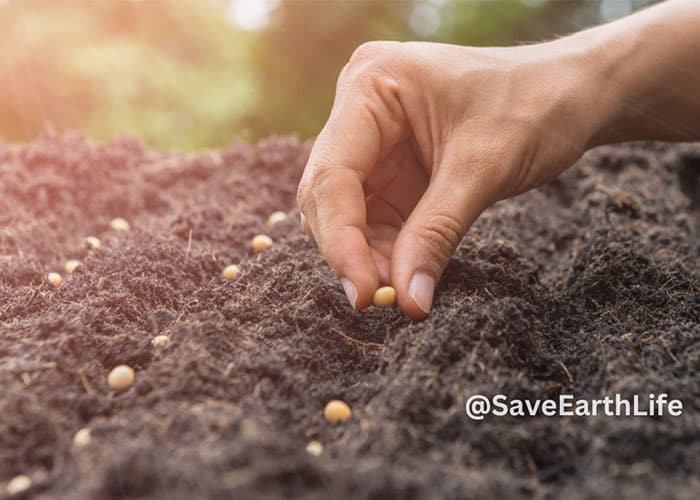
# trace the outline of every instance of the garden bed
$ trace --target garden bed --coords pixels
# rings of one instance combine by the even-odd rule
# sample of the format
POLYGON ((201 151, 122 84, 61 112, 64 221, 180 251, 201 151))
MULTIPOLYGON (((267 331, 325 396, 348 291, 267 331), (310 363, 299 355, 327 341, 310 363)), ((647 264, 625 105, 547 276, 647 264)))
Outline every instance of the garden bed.
POLYGON ((150 152, 132 138, 96 146, 78 134, 46 135, 27 145, 0 148, 0 483, 22 473, 31 477, 30 497, 50 499, 197 498, 442 498, 597 497, 696 498, 700 487, 700 146, 640 144, 600 148, 588 154, 557 181, 489 209, 472 228, 446 270, 429 318, 413 323, 397 310, 352 311, 340 286, 298 224, 294 195, 309 147, 290 138, 272 138, 253 146, 236 143, 220 151, 195 155, 150 152), (682 417, 488 417, 478 422, 465 418, 464 401, 475 393, 534 399, 569 393, 585 399, 666 393, 684 403, 682 417), (135 386, 119 395, 109 390, 106 374, 121 363, 136 370, 135 386), (335 398, 348 402, 353 412, 349 422, 332 426, 323 419, 324 404, 335 398), (248 242, 260 232, 273 238, 273 247, 253 255, 248 242), (80 428, 90 428, 91 443, 78 449, 72 441, 80 428), (275 210, 289 212, 290 218, 269 229, 265 219, 275 210), (223 267, 238 263, 242 274, 231 282, 220 277, 223 267), (127 219, 130 232, 110 230, 112 217, 127 219), (171 338, 167 348, 155 348, 150 340, 159 333, 171 338), (319 458, 305 450, 313 439, 324 446, 319 458), (59 288, 46 281, 50 270, 64 275, 59 288), (69 258, 82 262, 70 276, 62 268, 69 258), (91 234, 101 239, 101 249, 92 249, 83 239, 91 234))

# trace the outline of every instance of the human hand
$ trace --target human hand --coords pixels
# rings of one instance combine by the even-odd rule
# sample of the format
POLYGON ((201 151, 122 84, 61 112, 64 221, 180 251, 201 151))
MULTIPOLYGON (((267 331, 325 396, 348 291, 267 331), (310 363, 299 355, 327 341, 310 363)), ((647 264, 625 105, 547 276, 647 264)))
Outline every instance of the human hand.
POLYGON ((429 43, 370 42, 358 48, 339 76, 333 111, 314 145, 297 193, 303 222, 340 280, 352 305, 359 310, 368 306, 379 284, 393 284, 402 310, 416 320, 428 315, 436 285, 446 265, 471 224, 492 203, 530 189, 550 179, 574 162, 587 148, 605 118, 592 110, 598 81, 586 74, 586 57, 562 41, 511 48, 475 48, 429 43))

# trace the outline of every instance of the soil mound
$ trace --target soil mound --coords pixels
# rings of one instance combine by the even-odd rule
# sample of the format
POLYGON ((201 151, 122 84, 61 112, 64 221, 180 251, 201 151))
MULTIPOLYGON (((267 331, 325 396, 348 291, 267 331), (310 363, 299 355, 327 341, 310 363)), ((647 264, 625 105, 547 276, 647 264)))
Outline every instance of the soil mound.
POLYGON ((595 149, 558 180, 535 191, 493 206, 474 225, 447 269, 429 319, 415 324, 394 310, 352 312, 336 280, 298 224, 294 198, 309 147, 285 136, 197 155, 152 152, 132 138, 98 146, 77 134, 47 135, 23 146, 0 146, 0 481, 25 473, 34 479, 28 497, 49 499, 198 498, 566 498, 697 498, 700 484, 700 145, 633 144, 595 149), (487 417, 479 422, 466 419, 464 401, 475 393, 533 399, 569 394, 585 399, 665 392, 684 403, 682 417, 487 417), (116 396, 107 388, 106 374, 117 364, 130 364, 137 372, 134 388, 116 396), (321 415, 326 401, 338 398, 350 403, 354 415, 345 425, 330 426, 321 415), (266 232, 276 241, 272 248, 255 255, 248 250, 251 237, 266 232), (91 444, 76 450, 72 436, 83 427, 91 428, 91 444), (289 211, 290 219, 269 229, 264 221, 273 210, 289 211), (221 279, 222 268, 236 262, 243 272, 234 282, 221 279), (119 233, 108 228, 112 217, 127 218, 132 230, 119 233), (311 439, 322 442, 325 451, 319 459, 304 450, 311 439), (167 349, 153 348, 150 340, 159 333, 171 337, 167 349), (63 285, 56 289, 45 279, 49 270, 63 273, 63 285), (82 261, 70 276, 62 272, 68 258, 82 261), (101 249, 91 249, 83 239, 90 234, 101 239, 101 249))

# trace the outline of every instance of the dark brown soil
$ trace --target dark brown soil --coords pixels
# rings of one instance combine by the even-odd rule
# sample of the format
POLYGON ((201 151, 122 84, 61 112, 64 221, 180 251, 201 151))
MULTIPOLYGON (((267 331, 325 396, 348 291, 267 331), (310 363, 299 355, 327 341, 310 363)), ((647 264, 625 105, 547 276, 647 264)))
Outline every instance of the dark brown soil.
POLYGON ((587 155, 558 181, 486 211, 471 231, 446 271, 430 318, 415 324, 394 310, 351 311, 336 280, 296 223, 295 190, 308 148, 289 138, 274 138, 253 146, 235 144, 220 152, 195 156, 149 152, 135 139, 96 146, 79 135, 47 135, 24 147, 0 146, 0 481, 24 473, 35 481, 27 496, 44 499, 341 498, 699 498, 700 479, 700 146, 644 144, 602 148, 587 155), (463 402, 474 393, 535 399, 567 393, 583 398, 665 392, 684 402, 683 416, 650 418, 564 417, 466 419, 463 402), (254 257, 246 249, 251 236, 267 230, 266 215, 279 209, 291 212, 292 218, 269 231, 275 247, 254 257), (118 396, 109 392, 105 375, 122 362, 138 370, 135 387, 118 396), (350 403, 354 414, 346 425, 331 426, 322 419, 323 405, 334 397, 350 403), (57 290, 46 282, 46 272, 62 268, 69 257, 84 262, 57 290), (79 451, 72 448, 73 433, 84 426, 92 429, 92 443, 79 451), (240 262, 243 275, 232 283, 219 278, 223 266, 240 262), (109 220, 117 215, 131 221, 130 233, 109 231, 109 220), (149 341, 160 332, 172 338, 169 348, 156 352, 149 341), (324 443, 325 453, 317 459, 304 450, 312 438, 324 443), (92 234, 102 238, 102 249, 90 252, 82 240, 92 234))

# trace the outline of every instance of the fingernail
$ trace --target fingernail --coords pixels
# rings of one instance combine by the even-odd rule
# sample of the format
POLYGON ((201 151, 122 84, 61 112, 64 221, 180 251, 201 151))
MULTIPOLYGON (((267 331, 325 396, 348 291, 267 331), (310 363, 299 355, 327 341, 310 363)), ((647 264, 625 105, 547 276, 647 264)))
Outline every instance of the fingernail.
POLYGON ((416 272, 410 281, 408 293, 417 305, 424 313, 428 314, 430 310, 433 298, 435 286, 435 280, 430 276, 424 273, 416 272))
POLYGON ((340 281, 347 297, 353 309, 356 309, 356 304, 358 293, 356 288, 354 284, 349 280, 343 277, 340 281))

